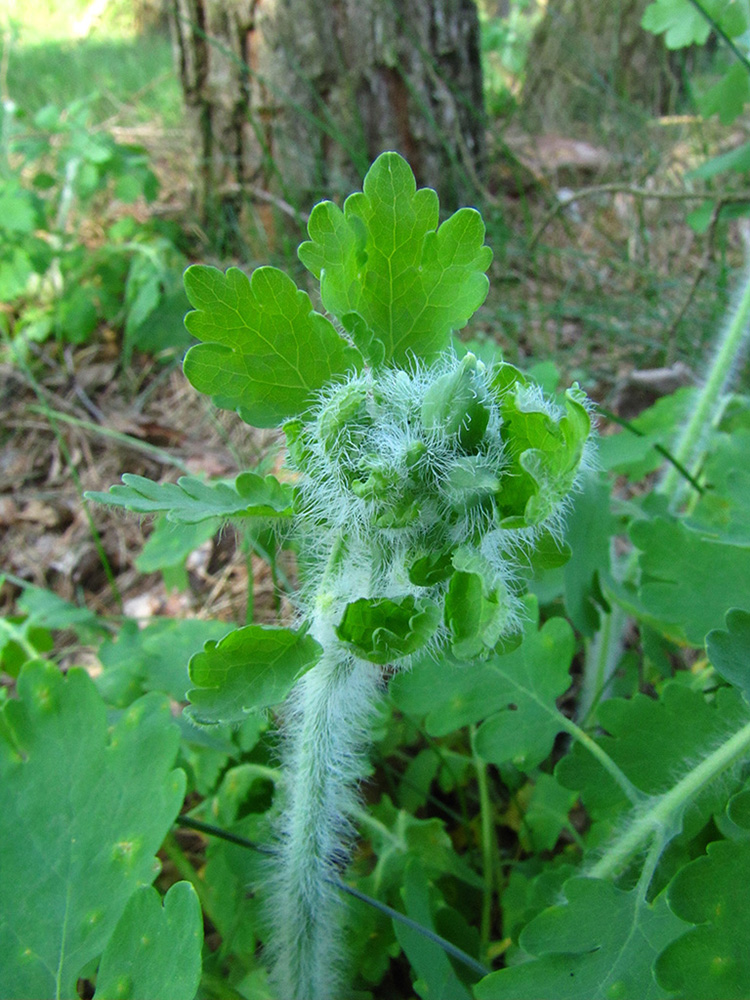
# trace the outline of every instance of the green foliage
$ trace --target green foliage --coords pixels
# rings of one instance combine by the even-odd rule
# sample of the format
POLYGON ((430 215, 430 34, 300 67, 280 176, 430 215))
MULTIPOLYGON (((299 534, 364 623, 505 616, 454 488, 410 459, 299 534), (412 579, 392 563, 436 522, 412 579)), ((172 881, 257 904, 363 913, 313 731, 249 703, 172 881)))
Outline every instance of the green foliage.
POLYGON ((313 667, 320 655, 320 647, 312 637, 287 629, 256 625, 250 625, 232 632, 219 642, 208 641, 203 651, 192 656, 189 667, 190 679, 195 686, 189 693, 191 719, 204 724, 241 722, 246 713, 275 705, 283 701, 294 683, 301 674, 313 667))
MULTIPOLYGON (((190 269, 191 327, 201 341, 185 364, 194 383, 253 423, 284 426, 295 486, 247 472, 230 482, 186 477, 171 485, 129 476, 98 501, 160 518, 142 567, 176 567, 193 545, 232 519, 256 533, 292 529, 302 586, 294 626, 171 621, 103 623, 86 611, 29 588, 14 618, 0 621, 0 660, 13 688, 0 715, 0 760, 7 772, 0 886, 8 995, 72 995, 77 974, 90 979, 98 996, 190 996, 317 1000, 332 993, 330 933, 341 927, 355 992, 382 997, 409 990, 421 997, 699 1000, 748 995, 746 893, 750 820, 750 609, 746 472, 750 430, 745 397, 719 397, 725 378, 667 397, 600 445, 600 472, 584 474, 591 417, 577 388, 548 398, 533 380, 491 352, 436 357, 482 300, 488 259, 478 215, 464 212, 438 226, 433 194, 417 190, 401 158, 386 154, 341 211, 327 202, 313 212, 301 259, 322 281, 323 316, 281 271, 190 269), (186 821, 212 839, 186 855, 173 835, 165 843, 166 857, 193 884, 213 935, 198 987, 196 898, 184 883, 157 899, 152 859, 179 808, 182 783, 171 785, 178 740, 189 793, 186 821), (65 947, 65 988, 24 979, 31 967, 13 951, 12 931, 45 936, 52 969, 60 958, 60 883, 71 888, 71 936, 88 914, 104 906, 101 930, 65 947), (40 664, 62 629, 99 646, 96 682, 40 664), (112 845, 132 840, 141 837, 138 876, 105 885, 112 845), (363 804, 347 787, 367 777, 361 739, 370 726, 378 749, 363 804), (676 452, 695 480, 688 490, 670 490, 664 450, 676 452), (286 764, 279 770, 272 707, 284 704, 286 764), (356 827, 363 840, 340 883, 349 829, 356 827), (38 900, 8 890, 19 870, 38 890, 38 900), (285 987, 284 965, 315 981, 315 988, 285 987), (683 445, 684 429, 700 407, 708 424, 683 445), (268 978, 262 949, 276 941, 277 979, 268 978), (45 713, 38 699, 41 677, 61 708, 45 713), (88 865, 76 881, 58 861, 85 857, 88 865), (158 690, 180 704, 193 686, 176 726, 158 690)), ((551 394, 558 380, 547 364, 538 371, 551 394)))
MULTIPOLYGON (((731 125, 742 114, 750 96, 750 61, 747 54, 747 33, 750 26, 750 12, 746 5, 727 0, 703 0, 699 3, 688 0, 655 0, 646 7, 641 23, 644 29, 658 35, 663 33, 666 47, 673 50, 695 45, 705 46, 712 33, 720 38, 720 43, 730 47, 732 61, 713 84, 697 96, 698 111, 706 118, 716 115, 722 125, 731 125)), ((745 171, 750 145, 744 144, 736 149, 712 158, 689 173, 688 178, 710 178, 727 170, 745 171)), ((688 215, 688 223, 698 232, 704 232, 715 214, 715 206, 709 201, 688 215)), ((730 218, 747 214, 747 204, 739 204, 720 210, 719 217, 730 218)))
POLYGON ((113 199, 125 206, 142 199, 151 203, 158 193, 158 181, 142 148, 118 143, 111 134, 91 126, 90 101, 79 100, 62 110, 48 104, 29 118, 10 101, 0 111, 0 296, 10 307, 9 322, 13 351, 24 354, 30 341, 43 341, 53 336, 66 343, 86 343, 102 321, 123 329, 126 354, 137 348, 156 353, 184 346, 186 337, 177 324, 187 302, 178 280, 184 261, 171 231, 158 223, 139 223, 127 216, 109 225, 105 241, 88 246, 79 233, 83 217, 113 199))
POLYGON ((106 493, 90 492, 89 497, 99 502, 145 514, 165 512, 168 521, 190 524, 216 518, 273 517, 287 517, 291 514, 292 491, 288 485, 280 483, 272 476, 263 477, 250 472, 240 474, 233 483, 218 481, 211 483, 189 476, 180 477, 176 483, 155 483, 141 476, 129 474, 122 475, 123 486, 114 486, 106 493))
POLYGON ((428 660, 421 661, 407 673, 398 674, 390 683, 390 692, 395 704, 407 714, 425 719, 425 729, 431 736, 441 736, 467 725, 482 722, 477 732, 476 745, 483 758, 499 765, 511 761, 519 768, 530 769, 548 756, 557 733, 565 728, 565 721, 555 702, 570 686, 569 669, 574 650, 574 637, 568 623, 560 618, 552 618, 538 631, 535 605, 530 602, 526 629, 519 648, 480 665, 460 666, 444 661, 436 664, 428 660))
MULTIPOLYGON (((471 1000, 471 992, 458 976, 446 954, 439 945, 407 926, 397 923, 394 928, 398 941, 408 957, 416 976, 414 988, 418 995, 427 1000, 471 1000)), ((435 925, 433 913, 437 905, 444 904, 416 860, 411 860, 405 869, 402 892, 407 915, 420 925, 434 931, 435 925)))
POLYGON ((659 957, 656 966, 657 979, 666 989, 701 1000, 719 996, 738 1000, 746 995, 750 972, 746 943, 748 931, 748 912, 743 893, 737 887, 746 886, 750 873, 750 839, 738 841, 730 840, 709 844, 706 854, 680 870, 670 885, 668 895, 670 907, 677 916, 697 926, 669 944, 659 957))
POLYGON ((653 972, 654 961, 679 933, 684 925, 669 909, 663 897, 649 905, 638 890, 625 892, 602 880, 574 877, 563 886, 566 902, 546 909, 526 926, 521 935, 521 946, 532 960, 487 976, 475 990, 477 1000, 537 1000, 546 995, 559 1000, 589 1000, 594 997, 610 1000, 660 1000, 671 995, 656 982, 653 972))
POLYGON ((503 114, 515 108, 515 97, 524 78, 529 47, 534 31, 544 14, 541 8, 529 0, 515 0, 505 8, 495 8, 493 4, 478 3, 480 22, 485 102, 489 111, 495 114, 503 114))
POLYGON ((438 199, 433 189, 416 189, 415 179, 406 161, 395 154, 383 154, 367 175, 362 192, 349 196, 342 211, 333 202, 321 202, 312 212, 308 228, 311 239, 300 246, 299 255, 303 264, 321 281, 321 299, 326 309, 343 324, 368 362, 404 364, 412 355, 431 360, 447 348, 451 332, 464 326, 484 300, 489 287, 485 274, 493 254, 484 244, 485 229, 480 214, 472 209, 461 209, 438 228, 438 199))
POLYGON ((636 522, 631 529, 631 538, 641 552, 640 563, 642 574, 638 598, 644 616, 653 616, 667 635, 700 647, 708 630, 721 626, 728 606, 750 606, 750 546, 726 544, 692 531, 682 523, 661 518, 656 518, 650 521, 636 522))
POLYGON ((750 612, 732 608, 726 615, 727 630, 716 629, 710 632, 706 637, 706 649, 710 660, 716 670, 725 680, 734 685, 742 691, 747 701, 750 702, 750 612))
POLYGON ((125 1000, 147 1000, 155 996, 168 1000, 181 1000, 195 995, 199 986, 201 971, 200 950, 202 942, 202 918, 199 900, 192 886, 187 881, 172 885, 162 901, 154 888, 142 887, 131 896, 102 956, 97 979, 95 998, 125 1000))
MULTIPOLYGON (((138 888, 151 882, 157 870, 154 855, 181 806, 185 787, 184 774, 172 769, 179 740, 177 729, 169 723, 169 706, 162 696, 151 694, 131 705, 109 733, 105 705, 88 676, 81 670, 71 671, 65 679, 53 664, 33 660, 23 669, 18 682, 19 700, 5 703, 0 724, 0 765, 2 789, 0 875, 0 940, 4 957, 0 974, 0 993, 21 998, 74 996, 77 977, 117 934, 109 952, 112 963, 119 970, 133 946, 126 905, 138 888), (19 892, 19 886, 35 887, 33 893, 19 892)), ((200 941, 193 922, 192 943, 187 950, 193 971, 198 966, 200 941)))
POLYGON ((206 642, 221 640, 234 627, 226 623, 196 619, 180 620, 164 618, 151 621, 143 627, 132 621, 125 621, 115 639, 106 639, 99 648, 98 657, 104 669, 95 682, 109 704, 124 708, 142 694, 149 691, 162 691, 177 701, 182 701, 189 686, 188 662, 192 654, 200 650, 206 642))
MULTIPOLYGON (((684 761, 690 761, 694 769, 749 722, 748 706, 734 689, 720 689, 714 702, 707 702, 703 694, 673 681, 664 686, 658 701, 639 693, 630 699, 610 699, 599 705, 598 720, 609 735, 597 737, 596 742, 635 788, 649 796, 664 795, 674 786, 679 775, 685 772, 684 761)), ((564 786, 578 791, 589 814, 596 822, 590 833, 592 842, 601 841, 615 826, 617 817, 629 809, 633 801, 590 753, 580 745, 558 763, 555 774, 564 786)), ((669 837, 679 832, 683 824, 687 835, 694 835, 722 805, 733 782, 727 777, 726 784, 695 788, 691 801, 676 804, 662 833, 669 837)))
POLYGON ((278 425, 284 419, 302 413, 310 407, 323 385, 357 365, 359 356, 337 333, 330 321, 313 311, 307 294, 297 289, 289 277, 273 267, 258 268, 250 279, 236 267, 223 274, 214 268, 193 265, 186 273, 185 284, 194 312, 187 314, 186 327, 202 343, 192 347, 185 359, 185 374, 197 389, 215 397, 225 406, 241 409, 246 422, 262 427, 278 425))

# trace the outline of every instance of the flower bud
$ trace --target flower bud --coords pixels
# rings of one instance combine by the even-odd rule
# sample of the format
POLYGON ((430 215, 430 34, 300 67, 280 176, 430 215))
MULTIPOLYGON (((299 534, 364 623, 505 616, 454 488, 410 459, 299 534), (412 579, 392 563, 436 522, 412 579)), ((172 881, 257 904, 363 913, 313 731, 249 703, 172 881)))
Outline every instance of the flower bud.
POLYGON ((370 422, 366 404, 366 390, 360 385, 347 385, 332 397, 320 414, 318 421, 318 433, 325 448, 329 452, 335 448, 341 434, 345 431, 350 435, 357 430, 363 431, 370 422))
POLYGON ((489 398, 481 376, 485 367, 472 353, 467 353, 455 371, 449 372, 439 377, 425 393, 421 411, 422 423, 427 430, 440 429, 447 435, 455 435, 463 451, 469 455, 476 452, 488 425, 490 414, 489 398))

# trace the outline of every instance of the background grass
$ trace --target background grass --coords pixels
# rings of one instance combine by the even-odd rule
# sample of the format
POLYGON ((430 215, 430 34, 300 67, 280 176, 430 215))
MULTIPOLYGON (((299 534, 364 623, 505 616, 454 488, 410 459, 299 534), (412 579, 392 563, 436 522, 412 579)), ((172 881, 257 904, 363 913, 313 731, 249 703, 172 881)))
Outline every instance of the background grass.
MULTIPOLYGON (((693 366, 706 352, 725 311, 741 253, 731 227, 722 222, 710 235, 712 246, 685 226, 690 203, 644 203, 610 194, 583 203, 555 218, 532 248, 534 234, 562 187, 617 181, 663 189, 683 182, 685 149, 693 160, 709 156, 723 138, 715 127, 697 118, 663 128, 643 109, 614 96, 603 79, 590 82, 608 113, 583 124, 562 106, 556 128, 560 135, 586 140, 613 153, 612 169, 569 178, 553 170, 532 187, 505 185, 498 178, 507 160, 505 139, 524 126, 513 114, 525 74, 528 44, 539 13, 533 3, 516 0, 507 18, 497 16, 492 4, 480 2, 487 104, 491 119, 490 197, 478 201, 496 257, 490 298, 470 331, 498 341, 508 359, 522 363, 539 357, 555 359, 566 376, 579 377, 591 391, 598 383, 606 393, 626 368, 656 366, 683 359, 693 366), (694 295, 690 288, 705 253, 710 258, 694 295)), ((147 144, 179 221, 190 229, 181 96, 167 31, 159 18, 156 0, 110 0, 84 39, 72 37, 90 6, 90 0, 9 0, 0 16, 3 39, 0 90, 30 116, 49 103, 61 108, 82 97, 91 100, 91 126, 132 129, 133 141, 147 144)), ((278 227, 286 237, 275 246, 267 240, 258 206, 247 202, 242 259, 228 261, 207 244, 195 248, 196 258, 249 268, 268 261, 291 270, 301 283, 307 279, 293 252, 305 233, 278 227)), ((711 82, 711 65, 704 59, 700 69, 701 88, 711 82)), ((680 111, 691 112, 691 94, 685 93, 680 111)), ((726 58, 721 50, 714 56, 720 71, 726 58)))
POLYGON ((137 38, 95 38, 73 41, 49 40, 27 45, 10 42, 6 80, 6 94, 30 115, 49 104, 62 108, 81 98, 91 98, 92 122, 100 123, 115 117, 121 126, 157 120, 166 128, 179 126, 182 113, 182 101, 179 85, 173 70, 170 41, 165 33, 152 32, 137 38))

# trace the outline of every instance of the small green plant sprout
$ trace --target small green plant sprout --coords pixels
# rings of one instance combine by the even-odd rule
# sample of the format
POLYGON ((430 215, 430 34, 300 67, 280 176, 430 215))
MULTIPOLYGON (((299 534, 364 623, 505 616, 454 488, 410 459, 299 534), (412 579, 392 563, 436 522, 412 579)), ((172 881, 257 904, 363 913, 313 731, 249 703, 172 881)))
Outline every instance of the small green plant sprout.
POLYGON ((408 163, 391 151, 380 156, 342 210, 330 201, 315 206, 298 257, 319 281, 324 316, 282 271, 262 266, 248 278, 241 270, 193 266, 186 273, 186 288, 194 309, 185 324, 200 342, 188 352, 183 369, 192 384, 257 427, 284 426, 295 488, 245 472, 232 484, 203 484, 191 479, 162 487, 132 477, 99 499, 140 511, 167 510, 175 521, 217 516, 267 516, 290 525, 298 547, 301 581, 294 629, 250 624, 192 658, 189 714, 198 723, 240 722, 248 712, 281 703, 284 775, 271 898, 274 931, 270 947, 278 996, 290 1000, 320 1000, 341 996, 343 960, 336 876, 345 862, 354 831, 351 818, 365 766, 371 715, 389 673, 408 669, 415 656, 453 659, 457 671, 519 641, 523 619, 524 575, 530 564, 558 561, 564 510, 588 453, 591 424, 585 395, 575 386, 555 402, 507 362, 487 367, 469 352, 460 359, 451 349, 451 334, 465 325, 486 297, 491 256, 481 216, 472 208, 461 209, 440 225, 436 192, 418 189, 408 163))

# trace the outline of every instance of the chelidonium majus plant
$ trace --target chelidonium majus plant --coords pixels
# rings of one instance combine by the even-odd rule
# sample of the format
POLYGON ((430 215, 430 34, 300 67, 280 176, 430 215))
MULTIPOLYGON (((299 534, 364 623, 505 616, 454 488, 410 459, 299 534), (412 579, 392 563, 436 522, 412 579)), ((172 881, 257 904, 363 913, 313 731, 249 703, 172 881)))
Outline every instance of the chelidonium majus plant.
POLYGON ((486 656, 520 629, 518 570, 544 533, 555 532, 581 460, 590 422, 579 392, 570 391, 562 408, 551 404, 510 365, 488 370, 470 353, 460 361, 448 354, 433 365, 367 370, 324 392, 310 424, 289 427, 291 464, 299 471, 298 537, 310 568, 299 602, 299 613, 323 651, 320 661, 296 684, 284 713, 287 751, 287 809, 281 825, 281 851, 275 898, 278 962, 282 996, 331 996, 331 974, 337 963, 338 934, 332 933, 340 907, 329 879, 342 860, 349 831, 347 818, 360 774, 368 720, 387 670, 406 669, 415 653, 453 656, 463 662, 486 656), (538 438, 547 448, 530 446, 538 438))
MULTIPOLYGON (((385 153, 371 166, 361 192, 349 196, 342 210, 329 201, 315 206, 298 256, 320 283, 320 300, 332 320, 313 310, 309 299, 282 271, 264 266, 251 275, 199 266, 188 269, 185 285, 195 310, 185 320, 200 342, 185 357, 185 373, 193 385, 259 428, 284 425, 294 485, 244 472, 233 484, 210 487, 187 477, 171 488, 174 502, 225 516, 272 518, 287 525, 297 545, 300 579, 295 628, 253 625, 238 629, 191 660, 190 716, 200 723, 238 722, 249 712, 281 703, 283 781, 270 895, 274 931, 269 946, 278 996, 288 1000, 322 1000, 340 995, 344 957, 335 877, 345 864, 354 832, 350 818, 366 763, 369 722, 388 674, 407 669, 415 656, 449 657, 459 671, 513 644, 521 629, 525 570, 560 557, 558 545, 565 508, 586 457, 591 426, 586 398, 576 386, 554 402, 509 363, 486 366, 470 352, 459 358, 451 348, 451 334, 464 326, 486 297, 491 256, 480 214, 466 207, 439 225, 437 195, 430 189, 417 190, 409 165, 396 153, 385 153)), ((117 502, 140 511, 155 510, 151 483, 127 476, 117 502)))

